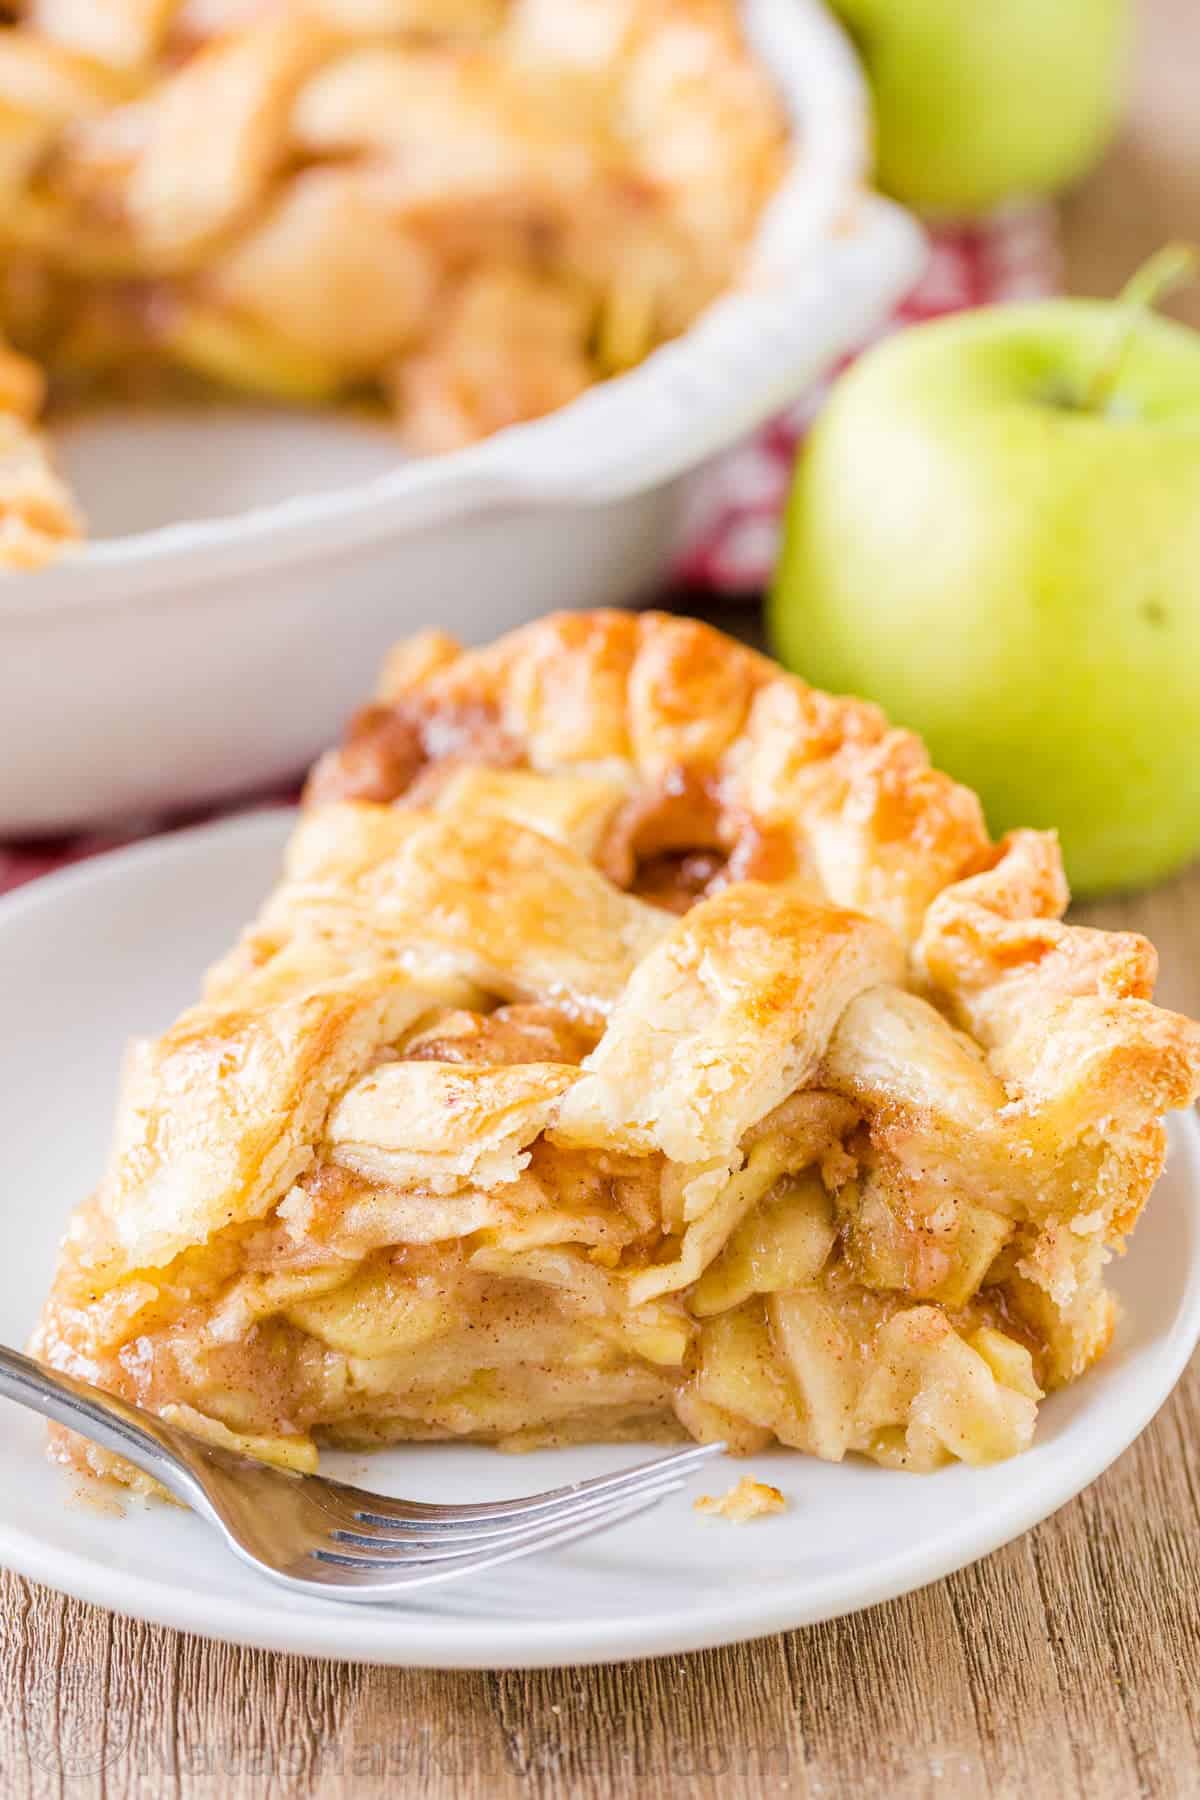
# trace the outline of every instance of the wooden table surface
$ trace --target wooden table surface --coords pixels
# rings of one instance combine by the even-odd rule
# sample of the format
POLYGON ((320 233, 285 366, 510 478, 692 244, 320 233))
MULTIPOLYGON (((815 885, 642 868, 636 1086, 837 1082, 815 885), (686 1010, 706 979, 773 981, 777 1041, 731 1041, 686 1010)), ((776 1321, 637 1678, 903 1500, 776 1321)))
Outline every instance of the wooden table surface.
MULTIPOLYGON (((1048 1522, 982 1563, 913 1596, 839 1622, 722 1651, 598 1669, 522 1674, 405 1672, 353 1667, 228 1648, 123 1620, 0 1573, 0 1795, 188 1796, 192 1800, 397 1793, 461 1800, 530 1796, 694 1795, 749 1800, 772 1794, 842 1800, 1031 1795, 1096 1800, 1200 1794, 1200 1367, 1193 1367, 1154 1424, 1105 1477, 1048 1522)), ((1128 131, 1098 175, 1063 210, 1070 284, 1083 292, 1108 293, 1167 235, 1200 236, 1200 0, 1146 0, 1138 79, 1128 131)), ((1090 909, 1093 921, 1145 929, 1162 951, 1164 1002, 1200 1015, 1200 872, 1155 893, 1090 909)), ((1178 310, 1200 324, 1200 294, 1180 300, 1178 310)))

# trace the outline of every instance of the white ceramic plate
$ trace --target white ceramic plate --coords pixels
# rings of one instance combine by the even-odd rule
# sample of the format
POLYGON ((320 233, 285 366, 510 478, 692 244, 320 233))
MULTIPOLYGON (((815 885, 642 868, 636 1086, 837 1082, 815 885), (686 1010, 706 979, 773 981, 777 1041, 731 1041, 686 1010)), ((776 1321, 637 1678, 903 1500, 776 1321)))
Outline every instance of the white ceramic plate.
MULTIPOLYGON (((195 1516, 164 1506, 133 1506, 119 1518, 81 1502, 70 1479, 43 1459, 41 1421, 5 1406, 0 1451, 0 1559, 22 1573, 87 1599, 154 1622, 278 1650, 419 1666, 544 1666, 685 1651, 817 1621, 903 1593, 972 1561, 1039 1521, 1093 1480, 1138 1434, 1168 1395, 1200 1336, 1200 1147, 1194 1122, 1176 1128, 1171 1166, 1116 1277, 1126 1312, 1111 1355, 1083 1383, 1045 1404, 1034 1449, 1020 1459, 985 1471, 954 1467, 926 1478, 778 1453, 751 1458, 749 1469, 784 1488, 789 1512, 742 1528, 696 1516, 690 1501, 703 1488, 721 1492, 744 1468, 720 1465, 649 1514, 551 1557, 522 1562, 471 1584, 451 1585, 402 1610, 295 1601, 242 1569, 195 1516)), ((53 878, 0 904, 0 987, 5 1003, 0 1050, 0 1140, 7 1148, 0 1212, 0 1339, 23 1343, 50 1275, 55 1242, 71 1205, 94 1180, 104 1152, 121 1048, 128 1036, 162 1026, 194 993, 201 968, 228 944, 270 883, 289 824, 287 814, 259 814, 122 852, 53 878)), ((373 1458, 330 1458, 349 1478, 417 1497, 501 1497, 614 1468, 631 1459, 629 1447, 597 1447, 511 1458, 480 1447, 415 1446, 373 1458)))

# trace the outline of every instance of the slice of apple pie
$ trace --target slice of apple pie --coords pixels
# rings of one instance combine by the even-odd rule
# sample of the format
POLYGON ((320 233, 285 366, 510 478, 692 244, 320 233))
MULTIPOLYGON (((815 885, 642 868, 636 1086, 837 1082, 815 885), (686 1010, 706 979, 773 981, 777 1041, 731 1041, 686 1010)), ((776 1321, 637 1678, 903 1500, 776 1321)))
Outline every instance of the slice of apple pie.
POLYGON ((468 1437, 506 1446, 689 1433, 750 1451, 773 1440, 835 1460, 852 1451, 910 1469, 1001 1458, 1029 1444, 1041 1395, 1081 1374, 1108 1346, 1115 1315, 1103 1278, 1162 1168, 1165 1111, 1190 1104, 1200 1086, 1200 1027, 1150 1004, 1155 955, 1144 939, 1063 925, 1067 896, 1054 837, 1028 831, 991 843, 974 796, 931 768, 918 741, 862 702, 825 696, 706 627, 676 617, 601 613, 550 618, 478 652, 432 633, 400 647, 344 745, 317 765, 279 887, 193 1007, 166 1035, 131 1054, 109 1171, 71 1224, 35 1346, 41 1356, 225 1442, 299 1469, 315 1465, 318 1445, 468 1437))

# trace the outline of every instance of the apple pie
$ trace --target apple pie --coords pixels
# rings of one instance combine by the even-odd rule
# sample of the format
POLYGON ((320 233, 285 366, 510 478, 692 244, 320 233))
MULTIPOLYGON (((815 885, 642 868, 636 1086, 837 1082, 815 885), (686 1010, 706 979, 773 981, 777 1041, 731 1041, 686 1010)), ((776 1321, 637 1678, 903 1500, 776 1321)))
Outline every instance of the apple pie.
MULTIPOLYGON (((508 1448, 689 1433, 748 1453, 775 1441, 835 1461, 852 1452, 915 1471, 1005 1457, 1029 1445, 1041 1396, 1081 1375, 1109 1344, 1116 1309, 1104 1281, 1164 1163, 1164 1113, 1193 1103, 1200 1085, 1200 1026, 1151 1004, 1155 952, 1141 936, 1071 927, 1056 838, 1028 830, 991 843, 975 795, 931 768, 919 741, 863 702, 824 695, 702 624, 662 614, 552 616, 479 651, 430 632, 393 652, 375 697, 313 772, 279 886, 178 1024, 130 1054, 108 1173, 71 1222, 35 1344, 39 1356, 222 1442, 296 1469, 312 1469, 321 1443, 361 1446, 429 1438, 476 1439, 508 1448)), ((69 1452, 112 1469, 90 1446, 69 1452)))
MULTIPOLYGON (((26 0, 17 23, 0 23, 0 334, 51 371, 61 400, 177 391, 181 376, 281 402, 382 404, 412 448, 445 450, 557 408, 683 330, 736 276, 761 212, 784 167, 787 139, 782 105, 741 34, 736 0, 92 0, 26 0)), ((28 563, 39 530, 47 557, 66 532, 33 527, 8 556, 8 520, 22 521, 27 472, 0 457, 0 563, 28 563)))

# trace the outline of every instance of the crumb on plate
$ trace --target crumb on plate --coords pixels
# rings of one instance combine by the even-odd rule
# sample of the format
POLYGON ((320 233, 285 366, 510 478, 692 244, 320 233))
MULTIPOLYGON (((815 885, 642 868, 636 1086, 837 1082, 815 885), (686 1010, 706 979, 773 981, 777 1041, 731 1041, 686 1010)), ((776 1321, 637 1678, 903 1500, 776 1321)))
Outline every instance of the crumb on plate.
POLYGON ((744 1523, 754 1518, 786 1510, 787 1502, 782 1492, 774 1486, 762 1483, 749 1476, 745 1476, 720 1498, 706 1495, 700 1497, 694 1502, 695 1510, 703 1514, 723 1517, 738 1523, 744 1523))

